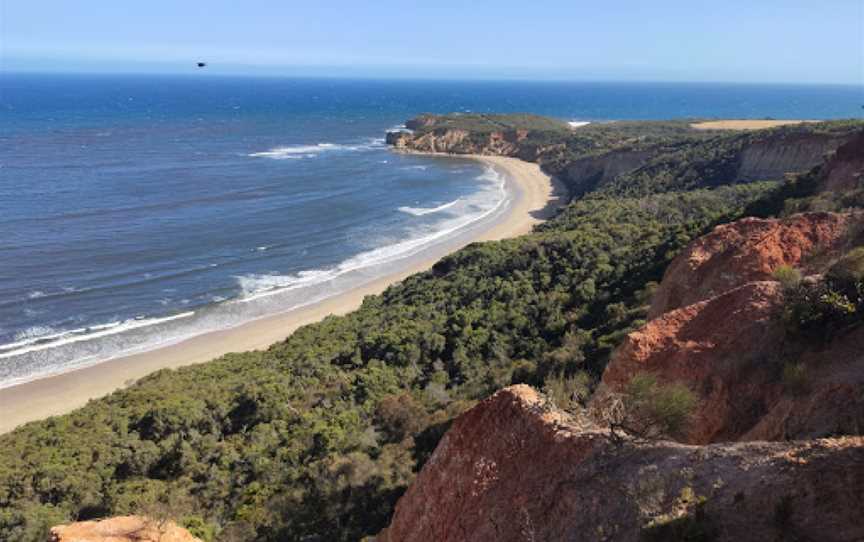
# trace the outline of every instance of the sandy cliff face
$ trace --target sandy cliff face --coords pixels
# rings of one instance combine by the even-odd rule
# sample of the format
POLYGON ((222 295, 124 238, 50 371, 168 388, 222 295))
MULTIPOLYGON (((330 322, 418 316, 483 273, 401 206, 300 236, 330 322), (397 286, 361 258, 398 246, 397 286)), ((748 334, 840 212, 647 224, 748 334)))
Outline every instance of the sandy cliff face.
POLYGON ((407 493, 400 500, 390 527, 378 537, 383 541, 597 541, 674 540, 676 532, 704 533, 713 540, 801 540, 850 541, 864 538, 859 503, 864 494, 864 439, 858 437, 790 443, 761 443, 690 446, 668 442, 639 443, 628 441, 615 445, 600 428, 573 420, 548 406, 539 394, 525 385, 504 389, 457 419, 407 493))
POLYGON ((98 521, 84 521, 55 527, 51 529, 49 542, 203 542, 172 522, 160 523, 137 516, 121 516, 98 521))
POLYGON ((616 351, 606 369, 594 403, 598 408, 614 393, 623 391, 636 373, 652 372, 662 382, 682 382, 698 395, 699 403, 688 439, 691 444, 739 440, 806 438, 836 434, 861 434, 864 419, 864 332, 857 330, 841 335, 826 345, 789 345, 781 315, 784 299, 780 284, 772 279, 772 272, 782 265, 794 266, 807 274, 823 273, 834 259, 858 243, 864 220, 862 213, 808 213, 781 220, 746 219, 716 228, 713 232, 691 243, 670 265, 652 304, 649 323, 629 336, 616 351), (781 377, 785 362, 802 362, 808 371, 806 389, 789 392, 781 377))
POLYGON ((837 149, 836 153, 828 160, 822 170, 822 191, 839 192, 864 188, 864 138, 864 132, 860 132, 846 143, 837 149))
POLYGON ((387 133, 387 143, 399 149, 423 152, 459 154, 476 154, 487 155, 516 156, 520 154, 520 144, 527 136, 527 131, 518 130, 495 132, 479 137, 464 130, 455 129, 439 130, 416 135, 407 133, 387 133))
POLYGON ((844 143, 845 139, 827 135, 813 134, 780 137, 757 142, 745 149, 741 154, 738 174, 739 180, 750 181, 775 179, 782 178, 782 173, 806 171, 822 163, 826 156, 844 143))
POLYGON ((861 215, 830 213, 807 213, 782 220, 772 219, 746 218, 733 223, 719 226, 711 233, 694 241, 669 266, 652 302, 648 318, 654 318, 664 313, 714 296, 748 282, 772 280, 772 274, 778 267, 786 265, 801 269, 805 275, 819 272, 825 265, 826 261, 850 244, 850 228, 863 222, 861 215))

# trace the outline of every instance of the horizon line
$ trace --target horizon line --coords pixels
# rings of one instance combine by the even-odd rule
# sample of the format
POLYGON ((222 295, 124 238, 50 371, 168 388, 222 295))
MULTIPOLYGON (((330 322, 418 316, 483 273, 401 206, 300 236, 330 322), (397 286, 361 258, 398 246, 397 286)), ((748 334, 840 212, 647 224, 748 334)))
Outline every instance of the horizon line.
POLYGON ((768 86, 848 87, 864 89, 864 82, 853 83, 847 82, 778 81, 714 80, 658 79, 635 79, 558 77, 484 76, 471 77, 459 76, 431 76, 407 75, 372 75, 313 74, 305 73, 289 74, 275 73, 225 72, 211 70, 207 73, 207 68, 190 69, 189 73, 180 71, 114 70, 86 70, 4 69, 0 65, 0 77, 20 75, 53 76, 148 76, 207 77, 264 79, 284 79, 382 81, 464 82, 566 83, 605 84, 634 84, 703 85, 768 86))

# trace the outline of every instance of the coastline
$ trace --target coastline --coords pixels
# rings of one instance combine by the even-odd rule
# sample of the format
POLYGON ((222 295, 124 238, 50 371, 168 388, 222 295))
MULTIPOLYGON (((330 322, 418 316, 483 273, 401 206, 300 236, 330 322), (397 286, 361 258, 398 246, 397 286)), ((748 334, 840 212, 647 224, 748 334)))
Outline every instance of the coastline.
POLYGON ((359 308, 365 296, 381 293, 389 286, 413 274, 427 270, 442 257, 472 242, 498 240, 528 234, 534 226, 553 215, 566 199, 566 192, 561 184, 541 171, 538 165, 513 158, 494 156, 458 155, 480 161, 501 171, 512 185, 512 201, 506 213, 468 235, 461 235, 455 240, 430 249, 411 261, 406 267, 345 292, 298 309, 248 322, 236 327, 202 334, 177 343, 140 353, 111 359, 95 365, 27 382, 0 390, 0 434, 10 431, 21 424, 68 412, 85 404, 91 399, 99 398, 157 370, 203 363, 228 353, 264 349, 286 338, 299 327, 319 321, 330 315, 342 315, 359 308))

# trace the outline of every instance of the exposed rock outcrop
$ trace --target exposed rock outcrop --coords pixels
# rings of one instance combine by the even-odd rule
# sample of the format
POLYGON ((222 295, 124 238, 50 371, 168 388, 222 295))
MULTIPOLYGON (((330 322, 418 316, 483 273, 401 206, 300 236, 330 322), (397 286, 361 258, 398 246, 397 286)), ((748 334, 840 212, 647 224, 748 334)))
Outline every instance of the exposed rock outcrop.
POLYGON ((383 541, 598 541, 675 540, 675 533, 702 533, 711 540, 800 540, 851 541, 864 538, 864 524, 860 520, 860 503, 864 495, 864 439, 856 437, 789 443, 761 443, 690 446, 668 442, 613 442, 602 429, 574 421, 550 407, 537 392, 525 385, 504 389, 458 418, 406 494, 400 499, 390 527, 378 537, 383 541))
POLYGON ((670 264, 654 297, 648 316, 653 319, 664 313, 711 297, 749 282, 772 280, 772 273, 779 267, 785 265, 799 268, 806 274, 817 273, 825 267, 827 260, 838 255, 856 234, 855 228, 864 225, 864 217, 860 214, 808 213, 781 220, 749 218, 716 227, 712 232, 694 241, 670 264))
POLYGON ((136 516, 120 516, 97 521, 83 521, 55 527, 51 529, 50 542, 203 542, 172 522, 160 522, 136 516))
POLYGON ((827 161, 820 171, 822 178, 821 190, 831 192, 840 192, 864 188, 864 131, 859 133, 837 149, 836 153, 827 161))
POLYGON ((525 130, 508 130, 497 132, 492 132, 479 136, 468 131, 459 129, 447 129, 426 132, 421 134, 413 134, 402 132, 391 132, 387 134, 386 142, 398 149, 434 153, 465 154, 512 156, 520 156, 520 143, 524 141, 529 133, 525 130))
POLYGON ((822 133, 786 135, 758 141, 744 149, 741 154, 738 175, 739 181, 751 181, 775 179, 782 178, 782 173, 806 171, 822 163, 828 154, 835 150, 847 139, 822 133))
POLYGON ((699 402, 687 441, 693 443, 770 439, 809 438, 839 434, 861 434, 864 420, 864 332, 859 330, 839 336, 828 345, 789 344, 781 315, 784 299, 780 284, 772 279, 772 272, 782 265, 794 266, 807 274, 823 273, 833 260, 858 243, 864 217, 861 213, 808 213, 781 220, 745 219, 722 226, 690 244, 669 266, 652 304, 647 325, 629 335, 613 355, 603 375, 602 384, 592 401, 597 411, 617 393, 622 393, 635 375, 644 371, 655 375, 660 382, 682 382, 697 395, 699 402), (783 381, 784 365, 790 362, 801 363, 807 372, 806 386, 793 392, 783 381))
POLYGON ((620 175, 624 174, 639 168, 652 155, 651 151, 643 150, 638 151, 630 150, 616 150, 599 155, 582 158, 568 162, 561 177, 567 180, 574 197, 587 193, 604 184, 610 182, 620 175))
POLYGON ((699 402, 687 441, 693 443, 704 443, 733 440, 751 428, 765 412, 764 397, 772 388, 781 386, 777 365, 771 357, 784 336, 783 326, 777 317, 783 297, 777 282, 752 282, 712 298, 665 313, 629 335, 613 356, 603 375, 603 385, 594 398, 595 405, 603 404, 609 392, 622 392, 636 374, 647 371, 655 375, 660 383, 682 382, 697 394, 699 402))

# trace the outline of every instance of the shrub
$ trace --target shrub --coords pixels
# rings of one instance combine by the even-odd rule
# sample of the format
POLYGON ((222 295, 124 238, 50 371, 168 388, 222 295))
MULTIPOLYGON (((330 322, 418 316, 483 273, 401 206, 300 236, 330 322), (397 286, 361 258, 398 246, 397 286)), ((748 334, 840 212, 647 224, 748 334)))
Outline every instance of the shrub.
POLYGON ((864 247, 859 247, 849 252, 839 259, 829 270, 826 277, 831 286, 837 290, 842 292, 849 297, 858 300, 862 294, 862 284, 864 284, 864 247))
POLYGON ((790 290, 795 288, 800 284, 802 277, 800 271, 788 265, 783 265, 774 270, 772 275, 774 279, 781 283, 784 290, 790 290))
POLYGON ((830 339, 834 332, 856 322, 857 318, 858 306, 854 303, 844 294, 833 289, 824 282, 802 283, 786 293, 786 305, 784 311, 784 318, 788 331, 794 336, 800 336, 824 341, 830 339))
POLYGON ((664 438, 682 438, 686 433, 697 401, 694 395, 685 385, 678 383, 660 384, 654 375, 643 373, 633 377, 622 396, 620 405, 610 417, 610 429, 613 435, 619 429, 635 437, 651 439, 664 438))
POLYGON ((589 396, 591 388, 591 377, 585 371, 580 371, 569 377, 562 374, 547 378, 543 390, 546 395, 552 400, 555 405, 564 410, 570 412, 575 412, 580 410, 589 396))

